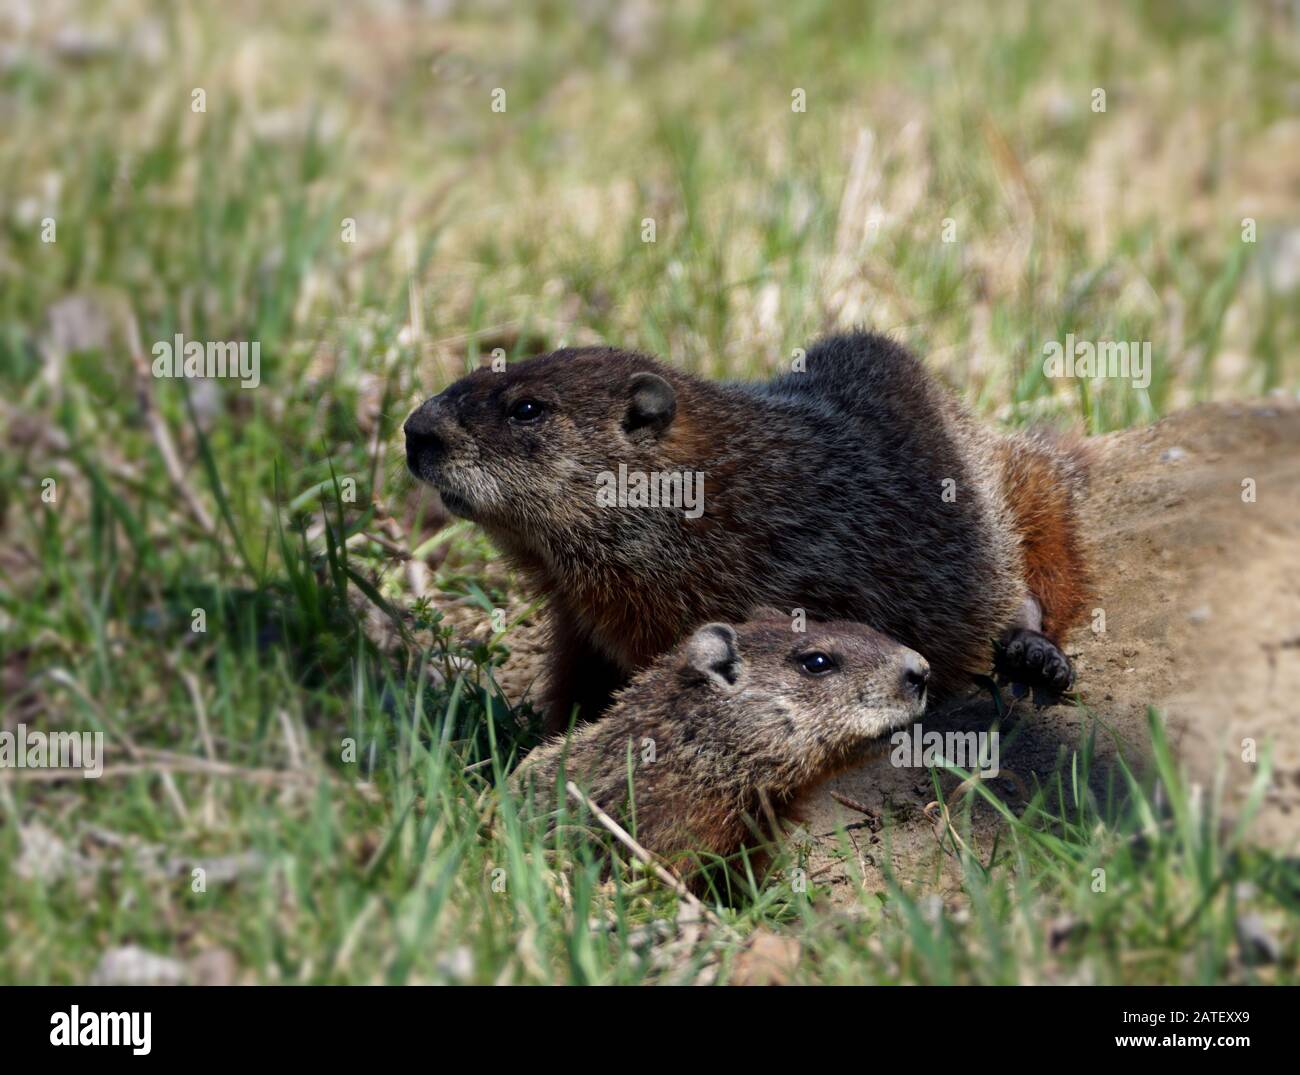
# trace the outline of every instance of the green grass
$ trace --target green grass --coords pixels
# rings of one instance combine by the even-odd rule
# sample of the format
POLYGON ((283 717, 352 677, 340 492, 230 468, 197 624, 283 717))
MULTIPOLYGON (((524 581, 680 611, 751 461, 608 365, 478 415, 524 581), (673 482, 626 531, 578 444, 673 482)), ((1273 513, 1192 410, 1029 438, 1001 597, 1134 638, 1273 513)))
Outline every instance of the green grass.
POLYGON ((1298 303, 1277 285, 1300 160, 1285 131, 1300 73, 1300 32, 1264 7, 1152 3, 1067 13, 1008 3, 978 17, 940 5, 704 5, 663 15, 576 18, 565 3, 510 18, 461 12, 444 21, 362 5, 140 5, 136 20, 88 3, 70 23, 108 32, 112 46, 79 62, 57 50, 53 23, 25 29, 0 70, 0 522, 0 714, 5 724, 103 730, 113 773, 97 783, 0 779, 0 981, 83 981, 105 950, 131 942, 184 960, 217 946, 253 981, 727 981, 749 935, 770 928, 803 945, 797 979, 817 982, 1294 981, 1297 868, 1218 826, 1211 795, 1193 805, 1153 723, 1155 768, 1098 799, 1088 743, 1007 819, 996 849, 960 857, 960 888, 894 881, 849 912, 790 885, 795 858, 717 905, 728 927, 679 925, 674 893, 627 867, 604 877, 602 840, 547 845, 492 788, 536 736, 532 711, 494 684, 526 606, 483 537, 465 525, 435 533, 402 470, 398 429, 410 405, 499 347, 512 357, 567 343, 607 339, 714 376, 764 376, 820 331, 864 322, 911 342, 985 419, 1009 427, 1046 416, 1107 432, 1202 399, 1297 388, 1298 303), (149 423, 128 351, 180 333, 192 339, 261 341, 259 389, 148 381, 198 510, 177 492, 149 423), (1153 341, 1152 386, 1052 382, 1042 375, 1042 344, 1066 335, 1153 341), (1246 885, 1252 910, 1278 922, 1282 961, 1259 970, 1242 961, 1233 929, 1246 885), (256 865, 193 892, 191 868, 248 852, 256 865), (431 563, 424 594, 375 533, 431 563), (31 867, 40 840, 57 841, 52 866, 31 867), (1257 218, 1258 243, 1241 242, 1243 216, 1257 218), (507 89, 507 112, 490 111, 493 88, 507 89), (1107 88, 1106 113, 1088 107, 1096 86, 1107 88), (341 241, 343 218, 357 220, 357 243, 341 241), (791 112, 793 88, 807 91, 807 112, 791 112))

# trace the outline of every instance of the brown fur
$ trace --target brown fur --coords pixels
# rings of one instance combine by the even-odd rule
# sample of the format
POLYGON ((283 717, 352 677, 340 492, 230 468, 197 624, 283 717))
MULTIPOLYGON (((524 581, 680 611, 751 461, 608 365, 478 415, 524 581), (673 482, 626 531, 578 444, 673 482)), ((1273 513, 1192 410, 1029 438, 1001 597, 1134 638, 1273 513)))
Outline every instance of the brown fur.
POLYGON ((1059 645, 1066 631, 1081 619, 1091 595, 1076 505, 1086 486, 1086 453, 1081 441, 1061 442, 1041 433, 1010 438, 1001 446, 1002 487, 1019 535, 1025 582, 1030 592, 1038 599, 1042 610, 1042 633, 1059 645))
MULTIPOLYGON (((601 720, 537 748, 511 780, 516 792, 532 795, 534 812, 547 813, 565 791, 558 778, 573 779, 598 806, 626 822, 641 845, 679 868, 691 857, 727 859, 776 835, 770 825, 790 819, 797 803, 815 786, 887 744, 889 732, 918 718, 924 706, 926 665, 919 655, 862 625, 846 623, 809 624, 806 633, 792 633, 789 617, 766 611, 763 617, 737 626, 708 624, 636 676, 601 720), (798 663, 811 653, 824 653, 836 663, 833 671, 812 675, 798 663)), ((570 815, 578 805, 568 800, 570 815)))
POLYGON ((641 355, 604 348, 559 351, 512 365, 502 372, 477 370, 418 408, 407 421, 407 455, 413 473, 437 486, 450 510, 480 523, 549 605, 553 654, 546 699, 549 729, 563 730, 573 715, 598 716, 617 687, 703 622, 742 622, 760 604, 868 624, 922 653, 932 666, 936 691, 953 691, 990 667, 994 644, 1015 623, 1032 594, 1058 639, 1079 616, 1084 575, 1071 496, 1053 483, 1067 484, 1080 462, 1041 438, 1002 438, 979 425, 909 352, 879 335, 857 334, 823 340, 808 350, 805 369, 757 384, 710 383, 641 355), (676 509, 600 506, 595 496, 600 477, 622 466, 641 472, 702 472, 705 511, 695 519, 676 509), (539 408, 540 418, 514 417, 520 403, 539 408))

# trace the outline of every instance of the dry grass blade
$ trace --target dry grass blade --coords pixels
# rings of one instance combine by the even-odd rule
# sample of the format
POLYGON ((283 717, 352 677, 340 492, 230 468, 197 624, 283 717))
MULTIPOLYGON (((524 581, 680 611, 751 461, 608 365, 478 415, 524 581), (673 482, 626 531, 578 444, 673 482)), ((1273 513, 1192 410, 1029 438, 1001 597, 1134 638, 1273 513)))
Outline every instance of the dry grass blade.
POLYGON ((197 497, 192 486, 186 479, 183 467, 166 423, 158 409, 153 393, 152 374, 144 354, 137 321, 133 313, 128 310, 123 314, 129 354, 136 374, 137 399, 172 486, 206 534, 212 536, 216 534, 216 524, 197 497))
POLYGON ((682 882, 664 867, 644 848, 639 844, 615 821, 578 788, 571 779, 566 785, 568 794, 588 808, 599 823, 618 839, 636 858, 654 872, 659 879, 671 888, 693 909, 704 919, 721 928, 728 929, 719 917, 699 901, 682 882))

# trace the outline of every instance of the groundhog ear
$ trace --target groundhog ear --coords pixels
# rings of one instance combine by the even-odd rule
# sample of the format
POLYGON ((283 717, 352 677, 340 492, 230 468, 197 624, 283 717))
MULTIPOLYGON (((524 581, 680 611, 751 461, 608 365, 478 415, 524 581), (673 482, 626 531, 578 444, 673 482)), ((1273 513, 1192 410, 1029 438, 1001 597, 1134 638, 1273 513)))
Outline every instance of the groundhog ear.
POLYGON ((743 664, 738 648, 736 632, 728 624, 712 623, 700 628, 690 636, 685 647, 686 667, 693 673, 727 691, 735 689, 739 680, 743 664))
POLYGON ((640 372, 633 375, 628 381, 628 405, 623 424, 625 430, 629 432, 643 428, 649 428, 657 434, 666 429, 674 419, 676 406, 674 388, 663 378, 651 372, 640 372))

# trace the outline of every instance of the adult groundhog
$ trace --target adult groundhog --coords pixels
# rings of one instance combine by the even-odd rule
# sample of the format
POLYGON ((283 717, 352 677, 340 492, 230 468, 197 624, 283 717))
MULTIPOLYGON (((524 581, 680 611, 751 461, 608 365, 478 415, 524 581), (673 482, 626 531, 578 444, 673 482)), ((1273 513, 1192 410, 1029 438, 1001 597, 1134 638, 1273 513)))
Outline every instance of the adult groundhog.
POLYGON ((923 657, 860 623, 809 624, 805 633, 792 632, 789 617, 764 610, 761 618, 737 626, 715 623, 699 628, 678 647, 636 675, 600 721, 535 749, 511 779, 515 792, 532 796, 533 810, 549 811, 566 792, 557 779, 562 770, 602 809, 633 824, 640 844, 679 867, 688 854, 729 858, 747 844, 761 844, 773 837, 772 823, 798 816, 799 800, 829 777, 888 749, 890 733, 915 721, 924 709, 929 671, 923 657))
POLYGON ((1085 477, 1080 452, 1031 435, 1000 436, 979 426, 906 349, 878 335, 860 333, 824 339, 808 351, 804 367, 765 383, 712 383, 637 354, 598 348, 561 350, 495 371, 478 369, 417 408, 405 424, 408 464, 415 476, 436 485, 448 510, 479 523, 549 603, 553 646, 546 700, 549 730, 598 714, 628 677, 705 621, 741 621, 759 604, 806 611, 810 617, 864 622, 920 651, 933 667, 935 693, 948 692, 987 670, 996 645, 998 668, 1006 679, 1056 694, 1070 686, 1072 670, 1057 645, 1085 608, 1084 567, 1074 507, 1085 477))

